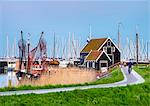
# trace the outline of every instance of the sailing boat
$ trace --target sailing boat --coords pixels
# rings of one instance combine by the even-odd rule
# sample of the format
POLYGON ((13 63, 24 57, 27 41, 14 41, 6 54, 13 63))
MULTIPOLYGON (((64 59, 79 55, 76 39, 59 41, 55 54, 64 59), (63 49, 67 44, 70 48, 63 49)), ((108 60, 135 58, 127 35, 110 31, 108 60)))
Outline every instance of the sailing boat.
POLYGON ((72 55, 71 47, 72 49, 71 44, 71 33, 69 32, 68 38, 68 42, 67 40, 63 48, 62 55, 64 56, 60 61, 59 67, 60 67, 64 68, 69 66, 71 59, 71 53, 72 55), (66 54, 68 54, 68 58, 65 54, 65 50, 66 50, 66 54), (68 49, 66 45, 66 44, 68 43, 68 49))
POLYGON ((52 60, 50 60, 49 64, 52 65, 59 65, 59 61, 55 58, 56 44, 55 43, 56 43, 55 38, 55 33, 54 31, 54 45, 53 52, 53 56, 52 60))

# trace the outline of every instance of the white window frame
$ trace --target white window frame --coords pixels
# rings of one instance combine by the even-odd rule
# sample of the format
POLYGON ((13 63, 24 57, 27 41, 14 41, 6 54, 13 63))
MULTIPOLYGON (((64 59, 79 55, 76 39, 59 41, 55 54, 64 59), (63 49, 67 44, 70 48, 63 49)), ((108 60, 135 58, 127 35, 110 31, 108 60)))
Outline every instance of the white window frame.
POLYGON ((95 62, 93 60, 92 67, 95 68, 95 62))
POLYGON ((89 62, 86 63, 87 67, 88 69, 89 67, 89 62))
POLYGON ((112 53, 115 52, 115 47, 113 45, 112 49, 112 53))
POLYGON ((108 61, 106 60, 100 60, 99 64, 100 68, 102 68, 101 65, 101 63, 106 63, 107 68, 108 66, 108 61))
POLYGON ((111 41, 108 41, 107 44, 108 47, 111 47, 111 41))
POLYGON ((103 48, 103 52, 104 50, 107 54, 107 47, 105 45, 103 48))

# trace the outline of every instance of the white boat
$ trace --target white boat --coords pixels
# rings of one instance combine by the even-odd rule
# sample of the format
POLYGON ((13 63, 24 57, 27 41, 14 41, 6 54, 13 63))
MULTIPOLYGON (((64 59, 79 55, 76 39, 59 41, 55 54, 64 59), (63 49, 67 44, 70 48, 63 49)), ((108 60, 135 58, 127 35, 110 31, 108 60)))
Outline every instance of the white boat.
POLYGON ((70 61, 65 60, 61 60, 59 64, 59 68, 60 67, 64 68, 68 66, 69 62, 70 61))
POLYGON ((16 63, 17 59, 15 58, 0 58, 0 73, 6 73, 8 71, 5 71, 9 68, 14 69, 16 68, 16 63))
POLYGON ((12 60, 8 60, 7 62, 8 68, 12 68, 15 69, 16 65, 16 60, 10 59, 12 60))

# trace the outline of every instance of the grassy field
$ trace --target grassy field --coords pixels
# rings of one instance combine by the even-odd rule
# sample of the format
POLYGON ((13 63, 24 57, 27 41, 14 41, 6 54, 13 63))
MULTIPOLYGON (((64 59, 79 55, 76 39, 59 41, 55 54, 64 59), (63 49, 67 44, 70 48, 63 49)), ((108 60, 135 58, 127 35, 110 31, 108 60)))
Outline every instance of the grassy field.
POLYGON ((101 79, 94 82, 88 83, 91 84, 104 84, 117 82, 123 80, 124 78, 120 68, 114 68, 111 74, 110 75, 106 77, 101 79))
POLYGON ((91 106, 95 105, 100 106, 124 106, 122 105, 129 106, 150 106, 150 66, 148 67, 134 67, 134 68, 137 72, 141 74, 146 81, 145 83, 139 85, 135 85, 124 87, 109 88, 97 89, 81 90, 77 90, 69 92, 52 93, 36 95, 37 94, 20 95, 8 96, 0 97, 0 106, 44 106, 57 106, 61 105, 66 106, 78 106, 76 105, 83 106, 81 105, 91 106))
POLYGON ((150 83, 150 65, 149 66, 147 65, 137 65, 139 66, 134 66, 133 69, 137 71, 136 72, 140 73, 139 74, 143 76, 146 82, 146 83, 150 83), (148 69, 149 71, 147 71, 148 69))
POLYGON ((2 92, 5 91, 9 91, 24 90, 29 90, 33 89, 31 90, 36 89, 44 89, 59 88, 66 87, 81 86, 88 85, 103 84, 117 82, 123 80, 123 75, 120 69, 121 68, 114 68, 110 75, 108 76, 93 82, 82 84, 77 84, 63 85, 53 85, 39 86, 33 86, 29 85, 17 87, 12 87, 0 88, 1 93, 2 92))

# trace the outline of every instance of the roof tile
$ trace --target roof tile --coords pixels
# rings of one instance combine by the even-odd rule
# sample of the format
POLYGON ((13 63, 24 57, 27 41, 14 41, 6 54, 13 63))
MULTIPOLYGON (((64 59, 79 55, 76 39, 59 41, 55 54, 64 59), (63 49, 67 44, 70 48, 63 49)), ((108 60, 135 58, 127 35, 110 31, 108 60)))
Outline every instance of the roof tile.
POLYGON ((86 53, 87 52, 88 53, 92 50, 98 50, 103 43, 108 39, 106 38, 101 38, 97 39, 91 39, 89 43, 85 46, 81 52, 82 53, 86 53))
POLYGON ((86 59, 86 60, 90 61, 88 60, 96 60, 99 56, 100 54, 101 56, 102 51, 92 50, 86 59))

